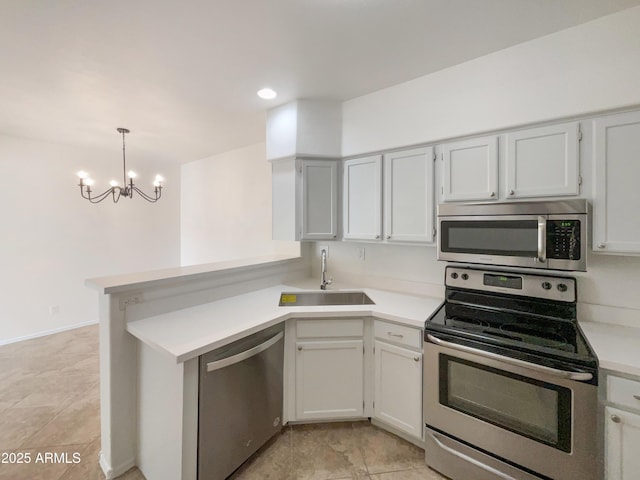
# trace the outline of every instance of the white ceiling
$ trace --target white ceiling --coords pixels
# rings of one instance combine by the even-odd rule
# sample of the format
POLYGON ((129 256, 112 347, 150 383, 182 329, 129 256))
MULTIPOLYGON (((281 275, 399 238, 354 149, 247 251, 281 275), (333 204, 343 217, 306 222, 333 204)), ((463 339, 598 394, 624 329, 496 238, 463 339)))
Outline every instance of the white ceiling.
POLYGON ((640 0, 155 0, 0 0, 0 93, 0 133, 55 142, 119 150, 120 138, 115 127, 124 126, 133 131, 127 139, 127 152, 163 161, 186 162, 264 140, 265 109, 299 98, 350 99, 638 4, 640 0), (260 100, 254 92, 268 84, 280 94, 275 100, 260 100))

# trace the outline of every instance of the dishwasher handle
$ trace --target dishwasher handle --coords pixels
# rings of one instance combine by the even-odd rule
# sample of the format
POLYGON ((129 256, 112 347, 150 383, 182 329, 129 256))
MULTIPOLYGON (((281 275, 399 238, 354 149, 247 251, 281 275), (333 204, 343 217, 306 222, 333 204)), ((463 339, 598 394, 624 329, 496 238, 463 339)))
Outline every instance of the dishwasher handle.
POLYGON ((266 350, 282 339, 284 335, 283 331, 279 333, 262 343, 245 351, 223 359, 207 363, 206 366, 206 371, 211 372, 241 362, 258 354, 266 350))

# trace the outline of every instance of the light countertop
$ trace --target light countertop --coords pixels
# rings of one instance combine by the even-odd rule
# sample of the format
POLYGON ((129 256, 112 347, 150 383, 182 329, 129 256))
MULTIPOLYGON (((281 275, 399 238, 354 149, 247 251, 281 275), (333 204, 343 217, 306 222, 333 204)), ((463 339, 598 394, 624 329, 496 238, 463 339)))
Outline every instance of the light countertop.
POLYGON ((193 307, 134 321, 127 324, 127 331, 143 342, 174 357, 178 363, 183 362, 248 335, 290 318, 347 317, 371 316, 418 328, 423 328, 425 320, 442 302, 441 298, 421 297, 374 289, 338 288, 334 287, 330 290, 364 291, 374 301, 374 305, 307 306, 289 307, 278 307, 281 292, 311 290, 317 290, 316 282, 311 283, 303 281, 290 285, 279 285, 193 307))
POLYGON ((600 368, 611 370, 616 372, 623 373, 640 377, 640 328, 636 328, 598 322, 579 322, 582 329, 598 357, 600 368))
MULTIPOLYGON (((442 302, 441 298, 415 296, 368 288, 360 289, 342 285, 332 286, 331 290, 364 291, 374 301, 375 305, 351 305, 278 307, 281 292, 294 291, 317 290, 317 283, 314 279, 286 285, 278 285, 209 303, 131 322, 127 326, 127 330, 138 339, 151 346, 172 356, 180 363, 290 318, 347 317, 374 317, 418 328, 423 328, 425 320, 442 302)), ((580 322, 581 327, 595 351, 601 368, 640 377, 640 329, 598 322, 580 322)))

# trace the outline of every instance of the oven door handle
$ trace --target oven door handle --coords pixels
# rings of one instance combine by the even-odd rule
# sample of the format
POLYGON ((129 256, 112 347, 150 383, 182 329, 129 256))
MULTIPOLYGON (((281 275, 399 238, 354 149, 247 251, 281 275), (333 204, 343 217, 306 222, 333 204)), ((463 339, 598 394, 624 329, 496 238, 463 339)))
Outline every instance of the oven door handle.
POLYGON ((431 334, 427 334, 428 340, 437 345, 450 348, 464 352, 503 362, 509 364, 566 379, 580 381, 588 381, 592 379, 593 375, 587 372, 575 372, 557 369, 524 361, 469 347, 440 339, 431 334))
POLYGON ((538 225, 537 252, 537 258, 535 258, 535 261, 541 263, 546 263, 547 260, 546 255, 547 228, 547 221, 546 217, 542 216, 538 216, 537 227, 538 225))
POLYGON ((438 439, 435 433, 429 432, 428 434, 438 447, 450 454, 459 458, 485 471, 490 473, 496 477, 505 480, 516 480, 515 478, 477 460, 444 444, 441 440, 438 439))

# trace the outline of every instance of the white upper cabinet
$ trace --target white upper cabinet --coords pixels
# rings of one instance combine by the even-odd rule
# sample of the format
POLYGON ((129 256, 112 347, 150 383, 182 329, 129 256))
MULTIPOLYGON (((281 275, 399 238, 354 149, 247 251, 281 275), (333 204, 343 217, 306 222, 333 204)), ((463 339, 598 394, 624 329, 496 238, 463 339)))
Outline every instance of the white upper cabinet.
POLYGON ((343 180, 343 235, 346 240, 380 240, 382 235, 381 221, 382 195, 382 157, 378 155, 344 161, 343 180))
POLYGON ((283 159, 272 162, 272 237, 276 240, 307 240, 336 239, 338 234, 338 160, 283 159))
POLYGON ((572 122, 510 132, 506 136, 506 175, 505 198, 513 198, 575 195, 579 194, 579 123, 572 122))
POLYGON ((640 206, 640 188, 638 188, 640 176, 640 112, 625 113, 601 117, 593 120, 594 140, 594 187, 593 210, 594 227, 593 234, 594 250, 601 252, 628 253, 640 253, 640 215, 636 212, 640 206))
POLYGON ((446 202, 455 201, 492 200, 498 199, 498 136, 487 136, 443 145, 442 156, 442 200, 446 202))
POLYGON ((301 223, 302 227, 301 240, 336 239, 337 235, 338 222, 337 218, 338 210, 338 161, 308 160, 302 160, 301 165, 302 187, 301 191, 302 197, 302 216, 301 223))
POLYGON ((434 177, 433 146, 416 149, 384 154, 384 237, 387 242, 409 242, 432 243, 434 239, 434 177))

